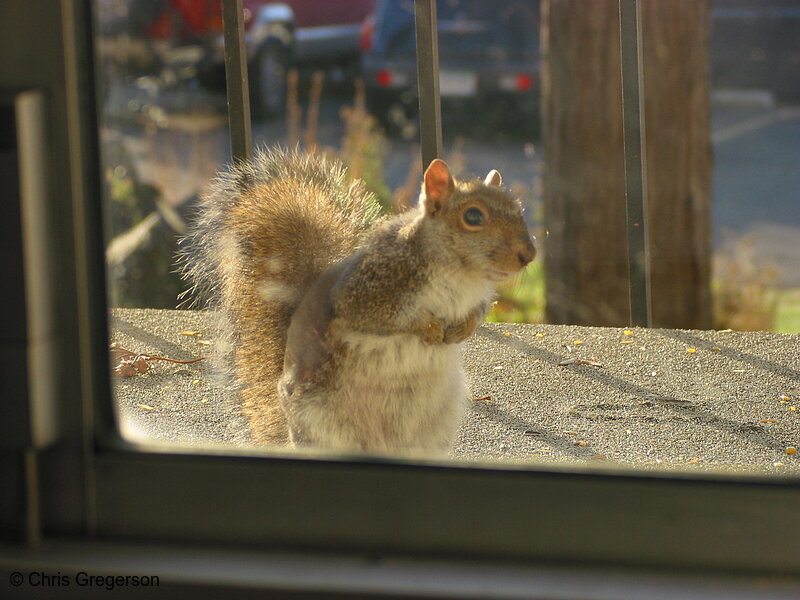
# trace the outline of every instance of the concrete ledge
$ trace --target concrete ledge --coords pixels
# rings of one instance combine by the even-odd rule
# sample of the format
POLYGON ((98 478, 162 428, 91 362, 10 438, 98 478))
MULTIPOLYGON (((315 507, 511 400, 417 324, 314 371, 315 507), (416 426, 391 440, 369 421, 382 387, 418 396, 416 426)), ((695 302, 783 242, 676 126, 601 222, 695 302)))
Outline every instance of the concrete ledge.
MULTIPOLYGON (((786 448, 800 448, 800 335, 765 333, 633 329, 628 335, 623 329, 545 325, 484 324, 465 345, 465 361, 471 385, 471 403, 452 453, 453 458, 590 465, 604 468, 629 465, 648 469, 750 471, 790 475, 800 474, 800 451, 789 455, 786 448), (574 359, 600 363, 560 365, 574 359)), ((237 410, 237 401, 215 377, 208 361, 185 365, 154 361, 150 370, 134 377, 113 377, 125 435, 138 439, 205 445, 222 443, 240 447, 248 444, 247 424, 237 410)), ((212 333, 206 312, 116 309, 111 312, 112 340, 130 350, 184 360, 210 354, 212 333)))

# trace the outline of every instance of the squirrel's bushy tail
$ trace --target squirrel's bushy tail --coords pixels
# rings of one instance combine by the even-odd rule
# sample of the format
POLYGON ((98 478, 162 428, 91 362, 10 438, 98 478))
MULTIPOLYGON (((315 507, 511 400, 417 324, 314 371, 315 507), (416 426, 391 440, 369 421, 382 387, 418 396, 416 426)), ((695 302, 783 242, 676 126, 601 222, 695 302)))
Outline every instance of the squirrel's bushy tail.
POLYGON ((312 281, 332 264, 350 255, 355 248, 361 235, 380 213, 379 204, 360 181, 350 181, 342 164, 319 155, 274 149, 257 151, 252 161, 232 166, 218 175, 200 204, 197 216, 182 243, 181 259, 184 276, 193 284, 189 292, 195 301, 205 302, 221 314, 221 337, 233 348, 235 377, 239 385, 254 440, 260 443, 282 443, 288 439, 285 421, 277 396, 277 382, 281 375, 289 320, 312 281))

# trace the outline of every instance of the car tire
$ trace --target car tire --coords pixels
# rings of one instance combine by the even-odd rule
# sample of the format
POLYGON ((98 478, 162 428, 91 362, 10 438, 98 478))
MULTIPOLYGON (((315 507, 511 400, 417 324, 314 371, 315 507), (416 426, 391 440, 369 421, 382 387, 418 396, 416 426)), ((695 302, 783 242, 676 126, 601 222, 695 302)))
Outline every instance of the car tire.
POLYGON ((406 106, 399 99, 388 97, 373 97, 368 94, 367 99, 367 110, 377 119, 378 123, 388 137, 395 138, 409 139, 418 136, 418 118, 416 111, 406 106))
POLYGON ((538 99, 533 101, 524 101, 519 104, 518 112, 519 118, 513 125, 514 129, 524 136, 537 141, 541 138, 541 122, 538 99))
POLYGON ((256 118, 272 118, 282 115, 285 109, 286 100, 288 61, 288 51, 283 45, 276 41, 268 41, 261 46, 253 63, 251 71, 251 113, 256 118))

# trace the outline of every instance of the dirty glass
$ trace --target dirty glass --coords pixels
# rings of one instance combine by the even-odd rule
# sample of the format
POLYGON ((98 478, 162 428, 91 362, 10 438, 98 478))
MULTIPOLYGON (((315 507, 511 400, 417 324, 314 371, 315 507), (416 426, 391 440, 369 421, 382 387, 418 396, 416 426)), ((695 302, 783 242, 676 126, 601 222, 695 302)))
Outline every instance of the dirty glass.
MULTIPOLYGON (((499 0, 493 2, 437 1, 444 159, 457 179, 480 177, 497 168, 506 188, 525 203, 525 219, 537 246, 537 258, 519 275, 501 284, 486 321, 463 346, 469 391, 463 422, 447 455, 455 459, 566 463, 600 469, 627 466, 654 469, 798 473, 800 434, 800 201, 800 43, 793 33, 800 22, 800 2, 741 0, 641 4, 642 71, 647 199, 647 227, 652 329, 630 326, 625 181, 618 2, 499 0)), ((131 438, 208 445, 249 446, 253 440, 209 315, 189 297, 174 257, 199 200, 215 172, 229 161, 220 4, 133 0, 95 1, 111 330, 113 378, 123 434, 131 438)), ((375 195, 387 215, 415 204, 424 170, 420 158, 413 1, 328 2, 330 12, 289 28, 279 19, 266 27, 260 2, 244 2, 255 144, 295 147, 336 157, 375 195), (340 44, 314 49, 313 28, 340 25, 340 44)))
MULTIPOLYGON (((502 286, 489 320, 538 323, 532 327, 481 328, 467 356, 474 373, 470 407, 455 448, 459 456, 680 470, 796 473, 800 422, 797 299, 798 170, 790 165, 798 156, 799 46, 790 31, 800 23, 800 4, 789 2, 641 2, 641 73, 647 222, 648 249, 651 329, 631 327, 625 199, 626 167, 622 109, 618 3, 536 2, 540 45, 534 89, 538 110, 531 119, 520 105, 510 107, 485 93, 485 86, 449 88, 444 74, 458 73, 461 78, 480 74, 481 63, 467 65, 447 53, 448 36, 440 36, 445 151, 463 158, 472 172, 495 167, 528 203, 530 225, 538 240, 539 257, 522 276, 502 286)), ((516 23, 534 3, 497 3, 496 19, 514 9, 516 23)))

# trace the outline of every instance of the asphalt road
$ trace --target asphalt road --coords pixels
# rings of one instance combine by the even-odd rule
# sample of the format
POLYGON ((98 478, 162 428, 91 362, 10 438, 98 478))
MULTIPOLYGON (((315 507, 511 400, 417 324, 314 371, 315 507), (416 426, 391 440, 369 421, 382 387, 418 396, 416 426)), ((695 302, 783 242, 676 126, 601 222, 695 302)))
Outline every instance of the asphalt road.
MULTIPOLYGON (((653 470, 755 473, 781 475, 800 473, 800 335, 757 333, 599 328, 546 325, 485 324, 464 345, 464 358, 470 385, 470 400, 451 457, 463 461, 496 461, 585 468, 632 468, 653 470), (578 358, 598 364, 559 364, 578 358)), ((134 440, 232 448, 248 446, 248 430, 235 395, 228 392, 208 361, 185 365, 153 361, 149 371, 130 377, 112 377, 124 434, 134 440)), ((213 353, 212 334, 205 312, 113 309, 111 323, 113 341, 132 351, 185 360, 213 353)))

